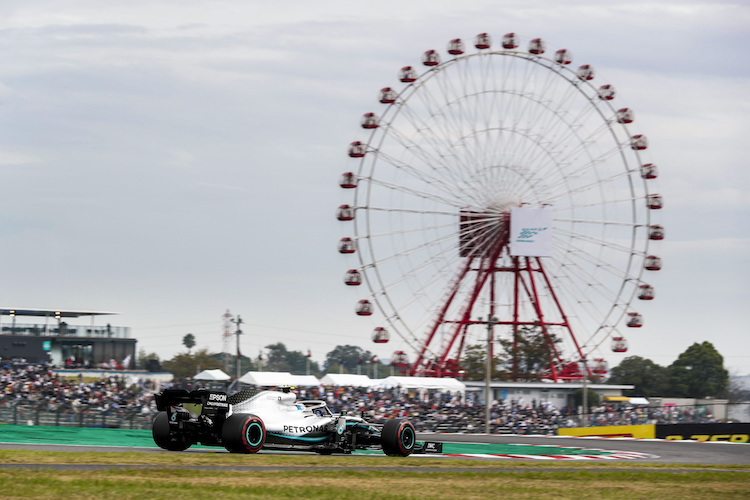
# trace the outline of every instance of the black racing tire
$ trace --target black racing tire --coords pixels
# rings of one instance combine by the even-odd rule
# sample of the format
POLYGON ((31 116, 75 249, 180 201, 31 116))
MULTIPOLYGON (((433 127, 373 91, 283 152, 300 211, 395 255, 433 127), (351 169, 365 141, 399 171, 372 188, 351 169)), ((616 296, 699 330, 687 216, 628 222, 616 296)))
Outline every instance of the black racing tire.
POLYGON ((389 456, 407 456, 411 454, 415 447, 416 443, 416 432, 414 427, 407 419, 393 419, 386 422, 383 427, 381 433, 381 446, 385 454, 389 456))
POLYGON ((187 449, 191 446, 191 442, 183 435, 176 432, 171 432, 166 411, 159 411, 153 421, 152 430, 152 434, 154 441, 160 448, 171 451, 183 451, 187 449))
POLYGON ((227 450, 233 453, 256 453, 261 450, 265 442, 266 436, 266 431, 264 423, 258 416, 250 414, 232 414, 224 423, 222 430, 222 443, 227 450))

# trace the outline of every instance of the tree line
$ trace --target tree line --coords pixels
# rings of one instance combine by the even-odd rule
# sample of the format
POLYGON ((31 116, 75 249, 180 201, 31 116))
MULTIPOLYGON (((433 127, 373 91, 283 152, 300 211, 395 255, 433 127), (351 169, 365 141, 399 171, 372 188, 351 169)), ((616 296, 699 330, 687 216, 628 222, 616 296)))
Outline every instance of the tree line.
MULTIPOLYGON (((648 359, 638 356, 627 356, 604 377, 590 377, 591 382, 631 385, 635 388, 623 392, 627 396, 700 398, 711 397, 737 399, 750 396, 743 388, 731 383, 728 371, 723 366, 723 358, 709 341, 692 345, 668 366, 661 366, 648 359)), ((391 370, 380 362, 370 351, 351 345, 340 345, 328 352, 322 364, 312 360, 308 352, 289 350, 282 342, 265 346, 265 353, 255 358, 240 355, 240 373, 251 371, 282 371, 300 375, 311 374, 320 377, 327 373, 359 373, 382 377, 391 374, 391 370)), ((501 339, 495 344, 497 348, 491 358, 492 380, 539 381, 549 363, 551 349, 561 341, 556 336, 537 327, 523 327, 516 332, 515 339, 501 339)), ((190 352, 195 345, 194 335, 188 334, 182 339, 187 351, 162 362, 155 353, 138 352, 137 368, 153 371, 166 370, 178 378, 190 378, 201 370, 222 369, 231 375, 236 372, 237 358, 236 354, 212 353, 206 349, 190 352)), ((467 346, 459 362, 464 380, 485 380, 487 344, 467 346)))
POLYGON ((622 391, 627 395, 647 397, 656 396, 683 398, 706 398, 710 397, 735 399, 743 389, 731 386, 728 372, 723 365, 723 358, 710 342, 706 341, 700 343, 694 343, 671 364, 665 367, 639 356, 629 356, 611 370, 608 384, 628 384, 636 386, 632 390, 622 391))
MULTIPOLYGON (((634 385, 633 390, 625 390, 622 394, 634 397, 719 398, 740 399, 750 396, 743 388, 731 383, 728 371, 724 367, 724 358, 709 341, 692 345, 671 364, 665 367, 639 356, 626 357, 603 377, 593 376, 589 378, 591 382, 628 385, 634 385)), ((538 327, 521 327, 513 338, 497 341, 498 352, 493 354, 491 366, 492 380, 540 381, 549 363, 551 349, 561 341, 557 336, 538 327)), ((460 363, 466 374, 465 380, 484 380, 486 372, 486 343, 467 347, 460 363)))
MULTIPOLYGON (((240 373, 244 374, 250 371, 264 371, 287 372, 297 375, 309 374, 321 377, 327 373, 357 373, 384 376, 391 374, 388 370, 373 353, 358 346, 340 345, 327 353, 323 363, 312 360, 310 355, 301 351, 288 349, 282 342, 266 345, 264 352, 255 358, 239 354, 240 373)), ((135 368, 151 371, 166 371, 173 374, 175 378, 189 378, 204 370, 221 369, 232 376, 236 371, 238 356, 233 354, 211 352, 205 348, 192 352, 196 340, 192 334, 187 334, 182 340, 188 352, 179 353, 169 360, 161 360, 156 353, 147 353, 143 350, 139 351, 135 368)))

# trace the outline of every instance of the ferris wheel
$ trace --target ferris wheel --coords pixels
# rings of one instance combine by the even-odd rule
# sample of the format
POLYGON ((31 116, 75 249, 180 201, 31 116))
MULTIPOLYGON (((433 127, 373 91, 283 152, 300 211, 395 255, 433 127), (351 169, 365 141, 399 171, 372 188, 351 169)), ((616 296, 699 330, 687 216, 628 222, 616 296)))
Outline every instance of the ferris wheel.
POLYGON ((378 98, 380 108, 361 116, 362 136, 349 145, 350 168, 339 179, 349 202, 338 207, 337 218, 346 225, 346 236, 339 241, 338 251, 352 259, 343 281, 362 293, 354 312, 383 321, 373 332, 373 340, 383 342, 395 334, 412 354, 403 371, 411 375, 456 376, 460 369, 458 361, 468 346, 506 338, 515 344, 526 327, 540 330, 549 343, 549 362, 540 375, 557 381, 607 372, 602 351, 625 352, 628 346, 623 331, 643 325, 637 301, 654 299, 654 288, 647 281, 648 272, 661 269, 661 260, 649 247, 664 236, 664 228, 652 220, 664 201, 649 189, 658 175, 657 166, 644 160, 648 139, 634 130, 634 110, 617 106, 614 85, 596 85, 593 65, 574 66, 568 49, 549 51, 541 38, 522 41, 515 33, 507 33, 494 47, 489 34, 482 32, 468 49, 460 38, 449 41, 445 55, 430 49, 423 54, 420 66, 405 66, 397 73, 401 86, 381 88, 378 98))

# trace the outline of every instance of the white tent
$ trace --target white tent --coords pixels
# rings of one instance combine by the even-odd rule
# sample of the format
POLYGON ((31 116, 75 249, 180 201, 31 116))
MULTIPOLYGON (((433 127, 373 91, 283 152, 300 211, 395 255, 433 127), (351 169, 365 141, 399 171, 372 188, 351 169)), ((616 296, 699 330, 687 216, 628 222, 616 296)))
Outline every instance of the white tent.
POLYGON ((319 386, 320 382, 316 376, 310 375, 291 375, 292 379, 292 383, 290 385, 294 387, 310 387, 319 386))
POLYGON ((466 390, 465 384, 457 379, 451 378, 420 377, 391 376, 381 380, 377 387, 385 389, 398 387, 406 390, 411 389, 423 391, 424 390, 429 390, 441 392, 457 393, 464 394, 466 390))
POLYGON ((375 385, 373 380, 366 375, 348 374, 326 374, 320 381, 321 384, 327 386, 364 387, 371 387, 375 385))
POLYGON ((218 368, 213 370, 205 370, 197 374, 193 378, 193 380, 214 381, 228 381, 231 377, 218 368))
POLYGON ((288 372, 265 372, 251 371, 244 374, 239 380, 242 384, 261 386, 318 386, 320 383, 317 378, 311 375, 307 376, 303 375, 294 375, 288 372))
POLYGON ((274 386, 291 385, 291 373, 287 372, 267 372, 249 371, 242 376, 239 380, 240 383, 259 386, 274 386))

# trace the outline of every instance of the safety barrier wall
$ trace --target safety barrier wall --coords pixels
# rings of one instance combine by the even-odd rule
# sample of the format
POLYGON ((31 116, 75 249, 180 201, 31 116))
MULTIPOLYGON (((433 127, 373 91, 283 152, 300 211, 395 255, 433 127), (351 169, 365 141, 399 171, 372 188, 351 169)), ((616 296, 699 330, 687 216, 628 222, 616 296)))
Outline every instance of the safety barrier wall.
POLYGON ((708 423, 706 424, 652 424, 625 426, 609 426, 562 428, 558 429, 558 435, 565 436, 590 437, 628 437, 646 439, 652 439, 714 441, 722 441, 742 443, 750 443, 750 423, 708 423))

